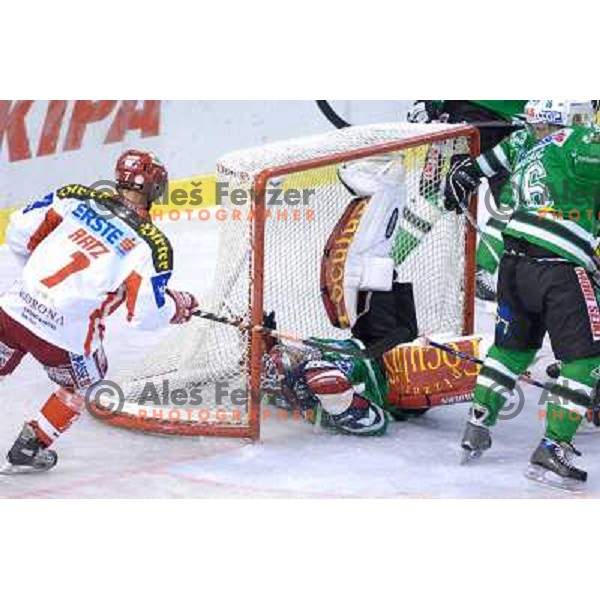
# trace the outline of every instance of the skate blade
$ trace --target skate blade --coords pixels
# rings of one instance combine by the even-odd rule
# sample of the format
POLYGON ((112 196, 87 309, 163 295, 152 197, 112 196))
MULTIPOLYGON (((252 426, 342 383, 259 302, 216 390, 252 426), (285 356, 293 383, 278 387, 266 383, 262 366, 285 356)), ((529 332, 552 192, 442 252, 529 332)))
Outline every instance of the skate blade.
POLYGON ((537 465, 529 465, 525 473, 526 478, 534 482, 551 488, 569 492, 572 493, 580 493, 586 490, 585 482, 577 481, 564 478, 552 472, 537 465))
POLYGON ((459 460, 459 464, 462 466, 466 465, 472 462, 476 461, 481 458, 483 452, 479 451, 471 450, 466 448, 462 448, 459 460))
POLYGON ((18 475, 26 475, 31 474, 44 473, 51 469, 52 466, 41 468, 35 468, 30 466, 18 465, 13 465, 9 462, 5 462, 4 464, 0 466, 0 476, 7 475, 7 476, 18 475))

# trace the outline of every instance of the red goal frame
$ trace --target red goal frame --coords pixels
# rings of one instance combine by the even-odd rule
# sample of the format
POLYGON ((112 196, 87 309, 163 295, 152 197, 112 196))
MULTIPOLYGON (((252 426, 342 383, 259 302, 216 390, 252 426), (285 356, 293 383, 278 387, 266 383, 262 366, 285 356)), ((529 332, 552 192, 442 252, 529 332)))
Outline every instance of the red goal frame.
MULTIPOLYGON (((440 132, 416 136, 402 141, 385 143, 360 150, 338 153, 323 157, 301 161, 264 170, 255 177, 254 187, 256 214, 252 235, 253 254, 251 296, 251 322, 253 326, 261 326, 263 321, 264 269, 265 201, 267 183, 272 178, 340 163, 358 160, 378 154, 399 151, 460 137, 468 138, 471 157, 480 155, 480 139, 479 132, 475 127, 468 125, 460 125, 440 132)), ((262 336, 253 329, 250 348, 250 383, 249 392, 248 437, 257 440, 260 436, 261 417, 260 410, 260 391, 262 360, 262 336)), ((471 225, 465 228, 465 267, 464 274, 465 308, 462 335, 470 335, 474 330, 475 268, 476 233, 471 225)), ((469 211, 473 217, 477 219, 477 194, 472 195, 469 205, 469 211)))

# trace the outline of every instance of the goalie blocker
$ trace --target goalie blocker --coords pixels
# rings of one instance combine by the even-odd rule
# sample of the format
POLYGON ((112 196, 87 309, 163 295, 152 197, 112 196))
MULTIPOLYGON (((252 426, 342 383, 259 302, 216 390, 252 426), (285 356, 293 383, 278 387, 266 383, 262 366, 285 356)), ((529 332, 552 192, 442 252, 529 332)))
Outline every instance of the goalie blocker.
MULTIPOLYGON (((338 176, 353 198, 327 241, 321 265, 321 294, 330 323, 338 329, 350 329, 353 337, 364 343, 369 355, 377 359, 389 384, 388 402, 392 412, 417 411, 445 404, 471 401, 479 367, 459 357, 450 355, 439 349, 422 345, 416 341, 419 334, 412 283, 396 281, 395 265, 390 255, 406 202, 403 167, 400 161, 382 157, 375 161, 345 165, 338 170, 338 176)), ((468 355, 479 356, 479 339, 472 337, 445 339, 446 344, 468 355)))

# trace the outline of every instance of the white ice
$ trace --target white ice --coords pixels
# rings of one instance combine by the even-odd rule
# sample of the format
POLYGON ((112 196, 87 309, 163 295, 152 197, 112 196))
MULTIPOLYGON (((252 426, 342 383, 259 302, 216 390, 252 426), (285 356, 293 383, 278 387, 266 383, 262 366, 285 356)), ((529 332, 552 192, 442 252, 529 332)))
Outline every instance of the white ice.
MULTIPOLYGON (((182 438, 151 436, 113 428, 85 414, 57 444, 60 464, 49 473, 0 478, 0 497, 39 498, 287 498, 291 497, 334 498, 489 498, 568 497, 567 493, 540 487, 522 477, 529 456, 544 430, 538 415, 538 390, 524 386, 527 395, 525 408, 517 418, 499 424, 494 431, 494 446, 479 463, 466 466, 458 465, 458 443, 469 406, 463 404, 435 409, 416 421, 392 424, 386 437, 361 439, 318 430, 303 422, 265 422, 261 441, 256 443, 230 439, 182 438)), ((210 222, 176 223, 164 225, 175 247, 177 276, 172 287, 192 290, 205 297, 210 291, 217 245, 214 224, 210 222)), ((17 372, 0 384, 0 452, 10 447, 24 419, 32 417, 53 388, 40 367, 27 357, 17 372)), ((109 320, 107 347, 112 373, 142 355, 157 341, 157 334, 136 332, 124 325, 118 312, 109 320)), ((577 445, 584 452, 583 463, 591 475, 584 497, 600 496, 599 432, 578 436, 577 445)), ((18 274, 17 265, 5 247, 0 248, 0 288, 5 289, 18 274)), ((487 308, 478 305, 477 330, 490 339, 494 319, 487 308)), ((549 351, 543 350, 546 364, 549 351)))

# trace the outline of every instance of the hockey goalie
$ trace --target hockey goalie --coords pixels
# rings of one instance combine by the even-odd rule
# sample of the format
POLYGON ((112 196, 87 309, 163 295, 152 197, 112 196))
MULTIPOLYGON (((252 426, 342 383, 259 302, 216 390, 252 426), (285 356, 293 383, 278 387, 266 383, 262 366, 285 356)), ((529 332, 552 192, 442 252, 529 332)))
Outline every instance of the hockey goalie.
POLYGON ((57 464, 57 453, 49 447, 76 421, 83 409, 86 390, 106 376, 107 360, 103 347, 106 318, 124 305, 127 321, 134 327, 151 330, 188 321, 198 303, 192 294, 170 290, 168 285, 173 269, 173 253, 168 239, 150 220, 149 211, 153 201, 162 195, 167 185, 167 170, 153 154, 131 150, 120 156, 116 166, 116 194, 98 191, 82 185, 67 185, 26 206, 12 215, 7 232, 7 245, 23 266, 22 275, 0 299, 0 377, 13 373, 25 355, 30 354, 43 366, 47 375, 58 387, 45 402, 35 418, 27 422, 8 453, 2 473, 45 471, 57 464))
MULTIPOLYGON (((351 195, 352 199, 330 236, 325 248, 321 268, 321 295, 329 320, 334 327, 350 331, 352 337, 346 340, 320 340, 328 349, 320 350, 290 343, 268 344, 265 358, 263 387, 278 406, 300 412, 310 420, 343 433, 366 436, 383 434, 391 416, 401 420, 411 415, 417 415, 451 398, 469 399, 477 373, 456 361, 452 377, 447 377, 441 362, 428 373, 429 389, 410 392, 407 380, 416 375, 414 352, 428 353, 426 348, 406 345, 414 341, 419 334, 412 283, 397 281, 397 262, 403 259, 397 252, 397 236, 406 236, 400 225, 406 206, 405 169, 400 155, 387 155, 375 159, 342 165, 337 172, 338 178, 351 195), (407 410, 401 403, 407 396, 416 402, 407 410), (356 357, 362 350, 364 357, 356 357)), ((457 340, 458 348, 472 352, 471 340, 457 340)), ((268 327, 275 327, 274 314, 267 319, 268 327)), ((419 239, 415 237, 412 249, 418 247, 419 239)), ((431 210, 425 216, 433 218, 431 210)))

